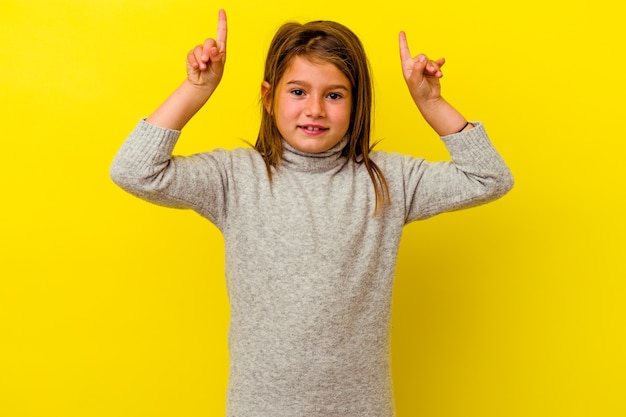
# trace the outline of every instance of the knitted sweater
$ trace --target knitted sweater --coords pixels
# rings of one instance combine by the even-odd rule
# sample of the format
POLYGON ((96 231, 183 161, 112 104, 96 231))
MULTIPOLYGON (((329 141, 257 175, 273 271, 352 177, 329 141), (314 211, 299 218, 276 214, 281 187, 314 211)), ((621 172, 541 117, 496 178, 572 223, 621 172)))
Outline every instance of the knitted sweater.
POLYGON ((120 149, 111 168, 112 179, 128 192, 157 204, 194 210, 214 223, 223 234, 226 252, 225 269, 231 312, 229 336, 230 367, 226 414, 231 417, 390 417, 394 415, 389 346, 392 288, 397 252, 403 227, 407 222, 488 202, 505 194, 513 184, 509 170, 489 140, 480 122, 472 130, 442 138, 454 162, 431 162, 394 153, 374 152, 370 155, 387 178, 391 200, 379 216, 374 216, 375 200, 374 186, 364 166, 350 161, 340 155, 346 139, 322 154, 304 154, 285 143, 282 164, 273 170, 270 182, 262 156, 253 149, 218 150, 185 157, 172 157, 172 151, 180 133, 141 121, 120 149))

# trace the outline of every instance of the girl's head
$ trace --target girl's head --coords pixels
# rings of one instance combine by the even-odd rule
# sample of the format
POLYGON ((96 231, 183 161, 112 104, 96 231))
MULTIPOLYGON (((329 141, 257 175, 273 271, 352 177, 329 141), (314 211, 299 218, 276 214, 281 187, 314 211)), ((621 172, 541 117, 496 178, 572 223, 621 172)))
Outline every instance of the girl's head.
MULTIPOLYGON (((342 151, 343 155, 358 163, 364 163, 374 184, 378 203, 387 199, 387 187, 382 173, 369 158, 371 117, 373 98, 372 84, 368 61, 363 47, 357 36, 346 27, 338 23, 329 21, 315 21, 304 24, 288 23, 280 27, 270 45, 265 65, 264 79, 262 87, 263 103, 261 126, 255 147, 265 159, 269 173, 271 166, 279 166, 283 150, 282 141, 285 135, 280 132, 280 114, 285 112, 284 106, 287 101, 281 98, 281 81, 290 82, 283 79, 286 73, 291 74, 299 68, 306 68, 306 64, 313 65, 329 70, 334 79, 343 80, 330 85, 338 89, 328 89, 328 94, 321 103, 327 103, 326 111, 337 114, 338 103, 344 104, 347 120, 343 123, 339 123, 343 130, 341 137, 347 136, 347 141, 342 151), (348 91, 342 92, 342 85, 348 91)), ((299 96, 307 94, 306 86, 294 85, 292 91, 299 96)), ((338 143, 335 137, 329 144, 338 143)), ((327 150, 322 147, 318 151, 327 150)))

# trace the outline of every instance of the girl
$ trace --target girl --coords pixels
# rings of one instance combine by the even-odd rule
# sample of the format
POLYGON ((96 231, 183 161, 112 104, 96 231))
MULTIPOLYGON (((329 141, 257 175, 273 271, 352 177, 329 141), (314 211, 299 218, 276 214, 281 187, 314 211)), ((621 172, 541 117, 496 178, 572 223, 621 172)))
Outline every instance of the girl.
POLYGON ((226 57, 227 24, 225 12, 220 10, 217 36, 194 48, 187 56, 187 79, 152 115, 139 123, 118 152, 111 169, 112 179, 127 191, 157 204, 193 209, 216 225, 223 234, 226 250, 225 268, 231 312, 229 339, 230 367, 226 415, 234 417, 389 417, 394 415, 389 356, 390 310, 395 262, 403 225, 444 212, 482 204, 502 196, 513 186, 509 170, 490 142, 481 123, 470 123, 441 97, 439 81, 444 60, 429 60, 423 55, 411 56, 404 33, 400 33, 400 55, 404 78, 420 113, 445 142, 453 162, 432 163, 418 158, 383 152, 370 152, 370 125, 372 90, 367 59, 359 39, 347 28, 335 22, 287 23, 277 31, 269 49, 262 86, 262 121, 255 149, 216 150, 187 157, 172 157, 172 151, 182 128, 205 103, 221 81, 226 57))

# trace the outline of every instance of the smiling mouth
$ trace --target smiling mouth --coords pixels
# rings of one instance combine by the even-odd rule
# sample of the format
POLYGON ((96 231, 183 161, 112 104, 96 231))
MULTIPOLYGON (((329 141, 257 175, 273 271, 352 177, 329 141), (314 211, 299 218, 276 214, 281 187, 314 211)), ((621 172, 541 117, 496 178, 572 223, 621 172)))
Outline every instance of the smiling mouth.
POLYGON ((315 132, 324 131, 328 130, 328 128, 317 126, 308 126, 304 125, 306 126, 300 126, 301 129, 311 132, 315 132))

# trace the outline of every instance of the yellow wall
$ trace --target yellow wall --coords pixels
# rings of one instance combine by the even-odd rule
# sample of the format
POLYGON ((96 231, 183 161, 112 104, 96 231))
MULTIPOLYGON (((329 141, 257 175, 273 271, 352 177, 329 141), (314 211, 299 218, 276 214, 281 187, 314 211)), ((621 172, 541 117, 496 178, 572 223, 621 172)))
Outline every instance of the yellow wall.
POLYGON ((413 51, 447 57, 443 94, 470 118, 482 120, 516 176, 516 187, 506 198, 480 208, 445 215, 406 227, 399 258, 393 320, 393 364, 398 416, 412 416, 626 416, 626 334, 624 242, 625 71, 623 53, 624 6, 606 0, 501 2, 493 0, 426 2, 388 0, 372 7, 361 1, 318 0, 314 2, 224 0, 220 3, 196 0, 3 0, 0 10, 0 88, 2 160, 0 164, 0 417, 80 417, 223 416, 227 363, 226 340, 228 309, 223 278, 223 242, 214 227, 193 213, 154 207, 122 192, 109 181, 108 168, 114 152, 139 118, 148 114, 183 79, 186 50, 215 32, 217 9, 224 6, 229 14, 229 57, 224 82, 204 111, 186 129, 177 154, 241 145, 240 139, 254 141, 258 122, 258 92, 265 50, 276 27, 286 20, 333 19, 349 25, 362 39, 371 58, 377 88, 376 137, 385 139, 381 147, 436 159, 446 157, 442 145, 419 117, 403 84, 397 55, 396 32, 406 29, 413 51))

